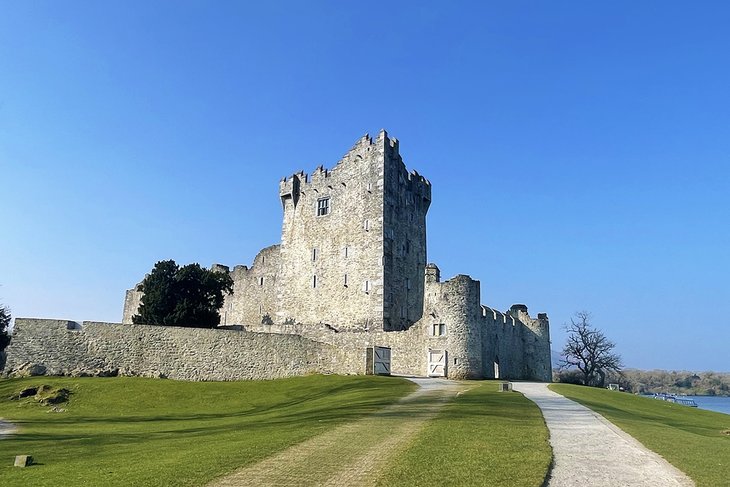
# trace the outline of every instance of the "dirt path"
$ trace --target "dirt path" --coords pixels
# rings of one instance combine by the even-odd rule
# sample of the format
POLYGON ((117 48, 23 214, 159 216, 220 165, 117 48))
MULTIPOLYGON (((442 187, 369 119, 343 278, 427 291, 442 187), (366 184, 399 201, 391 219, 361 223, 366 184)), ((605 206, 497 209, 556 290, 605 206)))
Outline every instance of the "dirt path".
POLYGON ((548 389, 546 383, 516 383, 512 386, 538 405, 542 412, 550 433, 550 442, 553 448, 554 464, 548 486, 553 487, 616 487, 665 487, 678 486, 687 487, 695 485, 687 476, 597 413, 548 389))
POLYGON ((452 381, 436 379, 411 379, 422 387, 397 403, 365 418, 345 425, 296 445, 260 462, 241 469, 211 483, 210 487, 269 486, 346 486, 350 487, 374 485, 378 477, 377 473, 391 457, 404 451, 425 425, 427 420, 434 417, 447 400, 467 387, 452 381))
POLYGON ((12 434, 16 431, 16 429, 14 425, 8 422, 2 421, 1 417, 0 420, 0 440, 12 434))

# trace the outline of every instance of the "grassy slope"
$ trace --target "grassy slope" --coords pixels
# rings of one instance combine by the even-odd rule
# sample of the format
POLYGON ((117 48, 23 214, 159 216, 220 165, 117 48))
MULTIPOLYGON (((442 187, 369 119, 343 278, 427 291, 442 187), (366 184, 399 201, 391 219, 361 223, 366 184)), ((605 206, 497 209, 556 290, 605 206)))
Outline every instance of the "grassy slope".
POLYGON ((648 448, 656 452, 692 478, 698 486, 716 487, 730 484, 730 437, 722 432, 730 429, 730 415, 697 409, 633 395, 600 389, 564 384, 554 384, 550 386, 553 390, 598 412, 625 431, 633 436, 648 448))
POLYGON ((418 486, 447 484, 452 485, 526 486, 539 487, 547 474, 552 455, 548 440, 548 432, 539 409, 536 405, 518 393, 498 393, 496 382, 475 382, 473 388, 457 397, 454 401, 445 406, 437 418, 429 423, 411 448, 404 454, 392 461, 378 485, 418 486))
POLYGON ((200 485, 213 478, 324 431, 344 421, 356 418, 373 411, 414 389, 414 385, 401 378, 312 376, 263 382, 187 382, 134 378, 38 378, 18 380, 0 380, 0 416, 18 424, 22 430, 16 436, 0 441, 0 476, 3 487, 26 485, 42 486, 73 485, 137 486, 200 485), (10 401, 9 396, 32 384, 45 384, 72 389, 70 402, 61 405, 67 412, 47 412, 50 408, 28 400, 10 401), (40 465, 25 469, 11 467, 15 454, 31 454, 40 465))

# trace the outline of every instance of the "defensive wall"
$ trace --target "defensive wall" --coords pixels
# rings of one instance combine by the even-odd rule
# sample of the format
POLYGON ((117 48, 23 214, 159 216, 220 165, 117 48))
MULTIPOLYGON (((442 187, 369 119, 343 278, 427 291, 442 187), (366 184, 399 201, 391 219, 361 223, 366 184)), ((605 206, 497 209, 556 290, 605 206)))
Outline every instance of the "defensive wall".
POLYGON ((334 371, 336 353, 330 345, 293 335, 262 334, 236 330, 118 324, 18 318, 15 322, 12 340, 7 349, 6 373, 17 373, 34 366, 38 373, 49 375, 119 375, 153 377, 200 381, 215 380, 270 379, 315 373, 330 373, 334 371))

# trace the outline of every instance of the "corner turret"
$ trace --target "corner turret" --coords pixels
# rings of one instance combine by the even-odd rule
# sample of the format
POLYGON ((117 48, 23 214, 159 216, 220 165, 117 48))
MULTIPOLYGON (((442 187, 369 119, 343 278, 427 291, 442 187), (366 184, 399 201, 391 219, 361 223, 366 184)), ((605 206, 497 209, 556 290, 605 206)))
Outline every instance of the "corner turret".
POLYGON ((440 283, 440 270, 437 265, 433 263, 429 263, 425 269, 425 279, 426 283, 440 283))

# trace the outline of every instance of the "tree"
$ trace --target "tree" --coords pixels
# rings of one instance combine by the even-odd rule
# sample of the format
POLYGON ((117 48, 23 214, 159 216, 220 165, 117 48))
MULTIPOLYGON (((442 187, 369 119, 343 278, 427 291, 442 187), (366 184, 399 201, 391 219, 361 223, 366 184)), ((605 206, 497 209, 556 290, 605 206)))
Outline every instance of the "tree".
POLYGON ((590 314, 586 312, 578 312, 565 327, 568 334, 568 339, 562 353, 563 357, 560 363, 560 369, 577 368, 580 372, 583 384, 604 387, 606 375, 608 371, 620 372, 622 367, 621 359, 619 355, 613 352, 615 344, 606 337, 604 333, 590 325, 590 314))
POLYGON ((206 270, 196 263, 179 267, 174 260, 158 261, 152 270, 144 279, 138 289, 144 293, 137 314, 132 317, 133 324, 143 324, 213 328, 219 324, 220 318, 218 311, 224 303, 224 292, 231 295, 233 288, 233 281, 228 273, 206 270))
POLYGON ((10 338, 7 332, 7 329, 10 323, 11 319, 11 314, 10 309, 6 306, 0 304, 0 353, 6 348, 10 341, 10 338))

